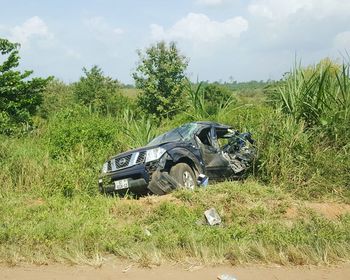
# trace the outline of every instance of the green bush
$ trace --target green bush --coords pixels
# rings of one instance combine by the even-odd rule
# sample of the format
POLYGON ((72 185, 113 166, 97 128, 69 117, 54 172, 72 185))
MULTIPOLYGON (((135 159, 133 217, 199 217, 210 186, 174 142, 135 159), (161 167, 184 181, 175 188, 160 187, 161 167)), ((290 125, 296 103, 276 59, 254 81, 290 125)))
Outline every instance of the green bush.
POLYGON ((75 103, 72 85, 68 85, 61 81, 57 79, 52 79, 48 84, 45 89, 43 93, 43 101, 38 110, 38 115, 43 118, 47 119, 51 116, 64 109, 69 107, 74 106, 75 103))
POLYGON ((205 84, 201 82, 197 84, 193 84, 189 82, 187 86, 187 98, 188 104, 183 105, 184 109, 189 120, 197 121, 200 120, 220 120, 222 116, 229 115, 231 114, 232 110, 236 107, 237 101, 235 97, 230 90, 225 87, 221 85, 215 84, 205 84))
POLYGON ((206 110, 209 115, 214 115, 218 113, 218 111, 223 109, 228 102, 232 104, 236 103, 236 101, 234 97, 232 92, 228 88, 218 84, 212 83, 213 84, 208 84, 203 87, 203 95, 206 102, 206 110))
POLYGON ((129 106, 129 99, 121 94, 120 83, 116 80, 104 75, 102 70, 98 66, 94 66, 89 70, 83 67, 83 71, 85 76, 81 77, 79 81, 73 84, 73 92, 77 103, 85 106, 89 108, 91 112, 96 112, 100 113, 104 115, 110 115, 115 116, 119 114, 124 108, 129 106))
POLYGON ((48 125, 47 131, 45 136, 48 142, 50 153, 53 157, 66 156, 75 151, 81 146, 85 149, 90 152, 96 153, 97 157, 108 154, 113 149, 115 151, 119 151, 122 146, 121 137, 118 137, 119 135, 121 124, 112 117, 103 117, 96 113, 90 113, 86 107, 78 106, 73 107, 62 111, 55 115, 50 121, 48 125))

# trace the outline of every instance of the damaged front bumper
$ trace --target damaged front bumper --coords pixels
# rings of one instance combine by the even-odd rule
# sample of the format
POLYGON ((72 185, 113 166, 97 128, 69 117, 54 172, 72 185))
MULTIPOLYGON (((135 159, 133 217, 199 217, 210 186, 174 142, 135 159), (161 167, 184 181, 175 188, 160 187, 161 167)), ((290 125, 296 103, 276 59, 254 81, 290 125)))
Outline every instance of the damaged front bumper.
POLYGON ((177 187, 177 182, 166 172, 165 168, 167 160, 171 160, 168 154, 164 154, 159 160, 145 164, 136 165, 125 169, 101 175, 98 182, 100 193, 115 193, 124 194, 129 192, 139 194, 148 193, 150 190, 152 193, 159 194, 166 193, 177 187))
POLYGON ((148 171, 144 165, 137 165, 126 169, 117 171, 102 175, 99 179, 98 183, 100 192, 105 193, 127 193, 125 192, 142 193, 147 192, 147 187, 149 183, 150 179, 150 175, 148 171), (122 181, 127 182, 127 187, 123 188, 118 188, 117 183, 122 181))

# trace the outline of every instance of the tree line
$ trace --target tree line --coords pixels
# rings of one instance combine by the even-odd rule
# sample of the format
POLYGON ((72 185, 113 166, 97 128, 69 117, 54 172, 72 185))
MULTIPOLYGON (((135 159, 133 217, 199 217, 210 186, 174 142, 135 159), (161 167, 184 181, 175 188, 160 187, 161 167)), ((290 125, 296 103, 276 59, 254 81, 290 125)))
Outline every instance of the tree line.
MULTIPOLYGON (((28 131, 35 127, 35 117, 37 116, 45 118, 63 108, 75 104, 79 104, 88 108, 92 111, 107 115, 112 115, 120 114, 125 107, 130 108, 140 114, 159 121, 164 118, 171 118, 180 112, 183 112, 186 106, 184 100, 189 98, 189 93, 195 85, 191 83, 186 74, 189 59, 181 53, 174 42, 167 43, 163 42, 157 42, 146 49, 137 51, 139 60, 136 69, 132 75, 139 93, 134 102, 121 94, 122 84, 117 80, 105 75, 100 67, 95 65, 88 69, 83 67, 83 74, 77 82, 67 85, 53 77, 41 78, 30 78, 33 71, 20 72, 17 68, 20 62, 19 50, 21 45, 0 38, 0 50, 4 61, 0 66, 0 133, 9 135, 28 131)), ((208 101, 207 112, 214 113, 217 107, 231 97, 232 93, 228 86, 217 83, 202 82, 201 94, 208 101)))

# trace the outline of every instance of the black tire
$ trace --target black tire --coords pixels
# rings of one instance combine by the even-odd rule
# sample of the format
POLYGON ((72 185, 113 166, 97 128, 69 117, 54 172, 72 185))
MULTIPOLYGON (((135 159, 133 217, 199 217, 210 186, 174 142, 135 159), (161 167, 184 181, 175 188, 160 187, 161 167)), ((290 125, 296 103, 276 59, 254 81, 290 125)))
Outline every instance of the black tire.
POLYGON ((192 169, 188 164, 184 163, 179 163, 177 164, 171 168, 169 175, 175 179, 181 187, 193 190, 197 185, 196 177, 192 169))

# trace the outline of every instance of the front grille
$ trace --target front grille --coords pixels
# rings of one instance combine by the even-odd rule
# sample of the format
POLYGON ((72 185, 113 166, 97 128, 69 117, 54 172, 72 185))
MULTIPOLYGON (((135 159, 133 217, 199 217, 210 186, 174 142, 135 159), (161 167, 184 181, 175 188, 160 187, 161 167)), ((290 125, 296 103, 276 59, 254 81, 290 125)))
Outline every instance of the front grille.
POLYGON ((141 151, 143 152, 135 152, 131 154, 124 156, 112 159, 107 162, 107 170, 108 172, 112 172, 129 167, 136 165, 145 163, 146 157, 146 151, 141 151))
POLYGON ((123 157, 117 158, 116 157, 115 162, 116 170, 127 167, 129 165, 131 157, 132 157, 132 154, 130 154, 128 155, 123 157))
POLYGON ((142 151, 144 152, 140 152, 136 161, 136 164, 139 164, 144 163, 146 156, 146 151, 142 151))

